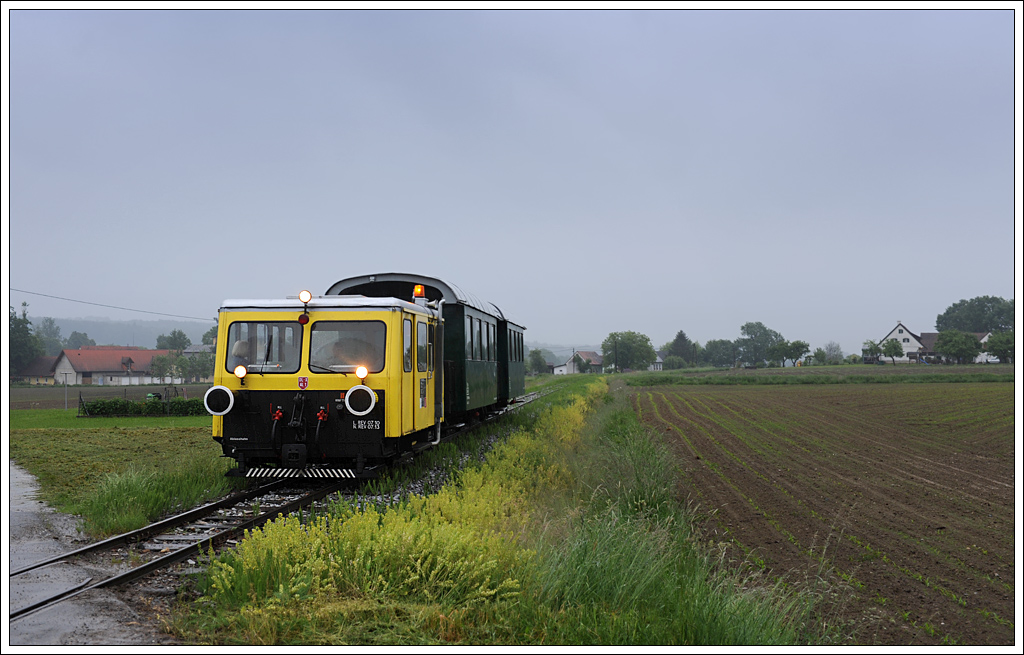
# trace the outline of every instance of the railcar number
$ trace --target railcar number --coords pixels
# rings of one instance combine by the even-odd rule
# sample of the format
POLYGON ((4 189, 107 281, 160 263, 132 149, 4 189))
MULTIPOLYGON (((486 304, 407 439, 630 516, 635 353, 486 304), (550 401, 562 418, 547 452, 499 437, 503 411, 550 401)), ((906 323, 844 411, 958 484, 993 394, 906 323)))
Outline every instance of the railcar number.
POLYGON ((352 420, 352 428, 362 430, 381 430, 381 421, 377 420, 352 420))

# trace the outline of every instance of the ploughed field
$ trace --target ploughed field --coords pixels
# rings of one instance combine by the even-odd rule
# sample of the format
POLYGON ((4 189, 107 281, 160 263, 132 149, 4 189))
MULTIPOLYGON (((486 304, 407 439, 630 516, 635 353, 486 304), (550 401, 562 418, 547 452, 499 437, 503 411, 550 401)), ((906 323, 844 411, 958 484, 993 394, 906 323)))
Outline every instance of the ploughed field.
POLYGON ((641 388, 631 399, 642 421, 660 432, 681 457, 684 472, 679 491, 696 506, 708 539, 720 543, 728 558, 748 561, 793 585, 803 586, 820 577, 832 584, 823 609, 829 618, 853 625, 858 644, 925 644, 1004 645, 1014 643, 1015 573, 1014 418, 1013 383, 700 387, 661 386, 641 388))

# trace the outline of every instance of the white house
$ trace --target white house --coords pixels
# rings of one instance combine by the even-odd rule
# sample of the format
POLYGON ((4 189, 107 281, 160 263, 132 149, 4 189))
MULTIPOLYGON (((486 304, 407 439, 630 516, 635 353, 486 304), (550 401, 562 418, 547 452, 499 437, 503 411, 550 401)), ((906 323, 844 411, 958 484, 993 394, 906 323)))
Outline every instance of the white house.
POLYGON ((133 385, 159 383, 181 384, 181 378, 154 378, 151 370, 152 358, 159 356, 167 356, 171 350, 149 350, 133 347, 103 346, 84 346, 78 350, 64 349, 57 358, 53 375, 56 383, 95 385, 133 385))
MULTIPOLYGON (((882 346, 887 340, 896 340, 900 342, 903 348, 904 356, 895 358, 895 362, 916 362, 925 357, 937 357, 941 356, 935 351, 935 343, 940 333, 931 332, 916 334, 911 331, 899 320, 896 326, 877 343, 882 346)), ((992 333, 971 333, 984 345, 988 340, 992 333)), ((974 359, 975 363, 986 363, 990 358, 987 352, 982 352, 974 359)))
POLYGON ((577 354, 585 362, 590 361, 590 372, 594 372, 599 373, 603 372, 603 356, 596 352, 592 351, 575 351, 571 357, 563 364, 555 366, 553 371, 555 375, 561 375, 574 374, 578 372, 575 363, 575 358, 577 354))

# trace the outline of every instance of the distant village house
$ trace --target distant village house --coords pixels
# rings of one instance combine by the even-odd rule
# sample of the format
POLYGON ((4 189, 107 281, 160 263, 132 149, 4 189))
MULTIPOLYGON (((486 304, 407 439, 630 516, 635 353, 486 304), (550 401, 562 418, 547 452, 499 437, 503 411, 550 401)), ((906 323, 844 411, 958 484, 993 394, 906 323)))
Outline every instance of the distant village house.
POLYGON ((152 359, 159 356, 166 356, 175 351, 167 350, 149 350, 136 347, 104 346, 85 346, 77 350, 64 349, 56 359, 53 374, 56 384, 99 385, 116 385, 124 386, 146 384, 182 384, 181 378, 159 377, 154 378, 152 372, 152 359))
MULTIPOLYGON (((895 362, 900 362, 904 363, 925 361, 930 362, 939 361, 943 355, 935 351, 935 344, 939 334, 935 332, 923 332, 919 334, 912 333, 902 322, 898 321, 896 326, 882 339, 878 343, 882 346, 886 341, 895 339, 902 345, 904 356, 895 358, 895 362)), ((974 363, 986 363, 991 361, 992 357, 986 352, 982 352, 975 358, 974 363)), ((984 347, 992 333, 972 333, 984 347)), ((864 352, 864 363, 875 363, 879 358, 864 352)), ((886 362, 891 359, 883 357, 886 362)))

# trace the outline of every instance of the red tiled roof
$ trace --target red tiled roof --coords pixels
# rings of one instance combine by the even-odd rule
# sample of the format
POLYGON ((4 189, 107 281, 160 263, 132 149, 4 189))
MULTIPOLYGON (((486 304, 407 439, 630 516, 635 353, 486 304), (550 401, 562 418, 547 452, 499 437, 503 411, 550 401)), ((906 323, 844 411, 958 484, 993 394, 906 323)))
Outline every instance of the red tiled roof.
POLYGON ((603 365, 603 357, 596 352, 592 351, 576 351, 575 355, 576 354, 580 356, 585 363, 588 359, 592 365, 603 365))
POLYGON ((148 350, 132 347, 122 347, 101 346, 97 347, 86 347, 76 350, 65 349, 62 354, 78 373, 99 372, 131 372, 141 373, 149 371, 152 359, 157 356, 165 356, 173 351, 167 350, 148 350))

